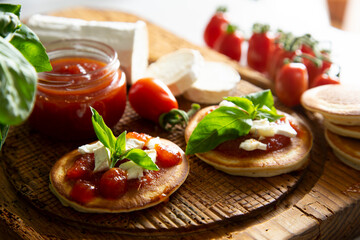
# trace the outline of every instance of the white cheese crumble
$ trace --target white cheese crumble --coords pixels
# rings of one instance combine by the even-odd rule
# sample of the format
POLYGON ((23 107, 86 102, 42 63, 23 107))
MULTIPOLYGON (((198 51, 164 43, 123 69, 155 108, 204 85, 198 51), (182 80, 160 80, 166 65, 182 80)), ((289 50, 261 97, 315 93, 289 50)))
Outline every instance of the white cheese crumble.
POLYGON ((138 149, 142 149, 145 144, 145 142, 138 140, 134 138, 126 138, 126 151, 127 151, 134 148, 138 149))
POLYGON ((257 149, 261 150, 265 150, 267 149, 267 145, 255 139, 248 139, 241 143, 239 147, 247 151, 252 151, 257 149))
POLYGON ((297 133, 291 126, 288 120, 283 121, 275 123, 276 122, 270 122, 266 119, 262 119, 258 120, 254 120, 250 132, 256 136, 263 137, 271 137, 275 135, 276 134, 282 135, 288 137, 294 137, 298 134, 297 133))

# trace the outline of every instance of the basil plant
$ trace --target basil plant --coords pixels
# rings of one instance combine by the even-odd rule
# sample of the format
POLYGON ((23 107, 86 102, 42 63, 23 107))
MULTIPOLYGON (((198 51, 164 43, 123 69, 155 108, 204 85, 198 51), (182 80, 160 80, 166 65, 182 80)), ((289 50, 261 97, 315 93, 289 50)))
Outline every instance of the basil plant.
POLYGON ((17 125, 25 121, 30 114, 33 108, 35 100, 37 81, 37 72, 48 71, 52 70, 50 62, 44 47, 35 33, 20 21, 20 15, 21 5, 0 4, 0 150, 6 138, 10 125, 17 125))

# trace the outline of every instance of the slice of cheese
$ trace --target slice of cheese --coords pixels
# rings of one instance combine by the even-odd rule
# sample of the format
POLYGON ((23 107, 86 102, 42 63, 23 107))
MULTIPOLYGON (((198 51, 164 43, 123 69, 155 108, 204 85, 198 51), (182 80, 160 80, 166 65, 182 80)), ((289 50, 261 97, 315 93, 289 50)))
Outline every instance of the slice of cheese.
POLYGON ((240 80, 240 76, 238 72, 228 64, 220 62, 210 62, 206 61, 200 75, 199 79, 184 93, 184 97, 191 101, 199 103, 210 104, 215 104, 220 102, 223 98, 223 97, 231 95, 230 92, 235 88, 237 84, 240 80))
POLYGON ((180 95, 190 88, 193 83, 199 78, 201 69, 202 69, 204 62, 203 56, 196 50, 183 48, 165 55, 161 57, 155 62, 149 65, 144 76, 149 77, 156 78, 164 82, 168 86, 172 93, 176 96, 180 95))
POLYGON ((98 41, 106 44, 112 47, 118 54, 121 66, 126 75, 127 83, 130 84, 142 77, 148 65, 149 48, 147 27, 146 23, 142 21, 138 21, 134 23, 126 22, 92 21, 88 21, 77 19, 51 16, 36 14, 31 17, 27 22, 27 26, 31 28, 38 36, 43 43, 46 43, 52 41, 66 39, 88 39, 98 41))

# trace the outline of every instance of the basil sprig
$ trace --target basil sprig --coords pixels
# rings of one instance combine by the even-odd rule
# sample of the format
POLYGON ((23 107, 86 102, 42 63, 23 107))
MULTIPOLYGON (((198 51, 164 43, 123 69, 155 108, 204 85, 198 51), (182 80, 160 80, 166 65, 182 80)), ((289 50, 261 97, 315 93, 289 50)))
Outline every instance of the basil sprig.
POLYGON ((231 140, 248 134, 252 126, 252 121, 258 119, 267 119, 271 122, 279 119, 284 116, 278 114, 274 106, 274 102, 272 94, 270 90, 266 90, 258 92, 242 97, 226 97, 224 99, 233 103, 238 107, 221 106, 205 116, 197 125, 189 139, 186 149, 186 154, 192 154, 206 152, 212 150, 220 144, 228 140, 231 140))
POLYGON ((123 132, 116 138, 111 130, 105 123, 101 116, 94 108, 90 107, 92 114, 92 122, 94 129, 96 135, 101 143, 110 150, 110 168, 113 168, 119 160, 120 161, 126 159, 130 160, 145 169, 151 170, 155 170, 155 171, 159 170, 158 166, 153 162, 146 152, 140 149, 131 149, 126 152, 126 131, 123 132))
POLYGON ((35 100, 37 80, 37 72, 48 71, 52 70, 50 62, 45 49, 36 34, 20 22, 20 15, 21 5, 0 4, 0 150, 6 138, 10 125, 14 125, 21 124, 30 114, 33 108, 35 100))

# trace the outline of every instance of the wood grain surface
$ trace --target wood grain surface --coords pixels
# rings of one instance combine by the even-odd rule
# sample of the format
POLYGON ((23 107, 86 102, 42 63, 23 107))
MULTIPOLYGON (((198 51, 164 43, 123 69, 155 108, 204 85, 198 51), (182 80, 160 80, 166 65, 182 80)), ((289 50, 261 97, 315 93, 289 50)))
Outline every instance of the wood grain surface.
MULTIPOLYGON (((60 144, 34 132, 25 124, 11 129, 7 140, 0 155, 0 159, 2 171, 0 175, 0 236, 4 239, 141 239, 146 235, 150 238, 166 238, 170 235, 176 239, 296 239, 350 239, 354 236, 360 234, 360 172, 346 166, 336 159, 323 137, 322 117, 305 112, 299 107, 296 111, 309 119, 315 139, 311 155, 312 161, 306 171, 282 175, 277 177, 252 179, 237 177, 233 178, 214 170, 194 157, 191 158, 191 172, 185 184, 170 198, 169 202, 148 210, 132 214, 96 216, 78 213, 62 206, 48 190, 48 172, 55 160, 70 150, 77 147, 79 143, 64 143, 60 144), (208 184, 214 185, 210 192, 203 188, 208 184)), ((206 59, 227 62, 236 68, 244 79, 263 88, 271 87, 270 82, 260 74, 243 67, 221 55, 208 49, 195 46, 148 22, 150 46, 150 61, 156 60, 159 56, 182 47, 199 49, 206 59)), ((128 106, 126 114, 116 128, 116 133, 124 129, 131 130, 141 129, 172 140, 184 148, 182 128, 169 135, 140 118, 128 106)), ((53 15, 82 18, 88 20, 136 21, 136 16, 113 11, 104 11, 92 9, 76 8, 53 13, 53 15)), ((236 89, 236 93, 245 93, 258 90, 254 85, 242 81, 236 89)), ((181 108, 187 109, 190 104, 180 97, 181 108)))

